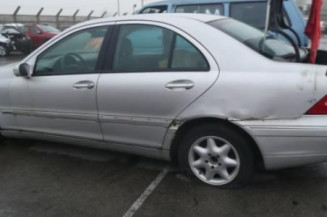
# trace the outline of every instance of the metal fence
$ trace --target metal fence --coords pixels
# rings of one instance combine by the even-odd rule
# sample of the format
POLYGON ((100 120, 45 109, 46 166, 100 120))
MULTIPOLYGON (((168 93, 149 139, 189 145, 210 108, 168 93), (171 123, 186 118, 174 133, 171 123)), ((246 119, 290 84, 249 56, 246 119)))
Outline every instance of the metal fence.
POLYGON ((103 12, 101 16, 93 16, 91 15, 95 12, 92 10, 90 11, 87 16, 78 16, 79 10, 77 10, 71 15, 61 15, 63 9, 61 9, 55 14, 57 15, 42 15, 44 8, 40 8, 38 12, 34 15, 23 15, 19 14, 19 12, 21 8, 19 5, 14 12, 13 14, 0 14, 0 24, 11 23, 30 23, 47 24, 55 27, 62 30, 79 22, 82 22, 88 20, 99 18, 106 16, 107 12, 103 12))

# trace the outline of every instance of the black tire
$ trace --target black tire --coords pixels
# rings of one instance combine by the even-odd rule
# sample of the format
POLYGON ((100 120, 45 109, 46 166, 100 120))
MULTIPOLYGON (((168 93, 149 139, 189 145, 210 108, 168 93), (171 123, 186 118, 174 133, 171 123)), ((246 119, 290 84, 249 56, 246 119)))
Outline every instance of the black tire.
MULTIPOLYGON (((180 145, 178 149, 178 156, 179 164, 182 170, 192 177, 203 183, 217 187, 231 189, 243 187, 250 182, 254 173, 254 155, 248 140, 241 135, 234 129, 232 127, 219 124, 208 124, 199 126, 188 131, 183 137, 180 145), (228 142, 233 153, 229 151, 224 153, 228 153, 226 156, 233 154, 239 165, 234 168, 230 168, 225 161, 226 157, 217 156, 219 165, 215 165, 215 169, 224 167, 226 171, 231 171, 233 178, 225 183, 211 183, 216 180, 220 180, 224 178, 215 172, 212 180, 204 180, 206 175, 206 169, 199 168, 199 174, 196 175, 194 169, 192 170, 189 162, 189 158, 194 159, 194 157, 191 157, 195 152, 189 155, 193 144, 197 141, 201 141, 201 138, 205 138, 204 145, 208 144, 207 137, 217 138, 218 139, 215 143, 220 141, 219 139, 222 139, 228 142)), ((202 160, 201 165, 205 164, 206 168, 208 165, 210 170, 212 163, 217 163, 210 160, 213 158, 209 157, 205 162, 202 160)), ((217 146, 219 148, 223 147, 223 142, 221 147, 217 146)), ((203 159, 203 157, 199 157, 198 159, 203 159)))
POLYGON ((4 146, 5 144, 4 138, 0 133, 0 146, 4 146))
POLYGON ((9 55, 9 50, 7 46, 3 44, 0 44, 0 57, 4 57, 9 55))

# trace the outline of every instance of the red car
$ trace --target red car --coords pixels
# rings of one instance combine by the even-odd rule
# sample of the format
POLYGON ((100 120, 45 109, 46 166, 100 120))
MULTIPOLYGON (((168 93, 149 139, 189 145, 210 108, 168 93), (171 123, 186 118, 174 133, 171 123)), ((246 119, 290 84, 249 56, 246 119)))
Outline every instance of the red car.
POLYGON ((26 24, 25 27, 25 34, 32 40, 33 48, 37 48, 38 47, 48 40, 53 37, 60 32, 59 30, 51 26, 46 25, 34 24, 26 24))

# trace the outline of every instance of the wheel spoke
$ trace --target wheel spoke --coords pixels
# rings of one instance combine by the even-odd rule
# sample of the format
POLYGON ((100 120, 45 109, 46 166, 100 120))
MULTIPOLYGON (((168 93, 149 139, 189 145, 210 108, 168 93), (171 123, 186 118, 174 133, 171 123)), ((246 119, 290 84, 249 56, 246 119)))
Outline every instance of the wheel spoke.
POLYGON ((207 154, 208 153, 207 149, 202 147, 198 145, 196 145, 196 147, 195 145, 193 149, 194 151, 194 152, 201 156, 201 157, 207 154))
POLYGON ((227 170, 226 168, 219 170, 219 174, 221 177, 222 178, 225 180, 229 180, 230 179, 230 175, 227 170))
POLYGON ((214 154, 215 154, 219 152, 219 150, 215 141, 213 138, 208 138, 207 141, 207 148, 209 152, 209 153, 214 154))
POLYGON ((229 152, 231 149, 230 145, 228 144, 226 144, 222 146, 219 151, 222 156, 227 156, 229 152))
POLYGON ((235 160, 231 158, 227 157, 223 159, 224 162, 227 167, 237 167, 238 164, 236 160, 235 160))
POLYGON ((203 160, 201 158, 197 160, 193 162, 192 161, 192 166, 196 168, 200 168, 205 166, 203 165, 205 165, 203 160))
POLYGON ((206 169, 205 176, 207 180, 209 180, 213 179, 214 175, 215 175, 215 171, 214 171, 210 169, 206 169))

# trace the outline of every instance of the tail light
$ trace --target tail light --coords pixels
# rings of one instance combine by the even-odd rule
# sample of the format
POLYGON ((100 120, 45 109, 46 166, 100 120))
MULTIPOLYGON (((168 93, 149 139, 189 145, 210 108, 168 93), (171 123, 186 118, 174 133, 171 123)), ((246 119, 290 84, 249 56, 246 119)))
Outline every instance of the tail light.
POLYGON ((326 96, 319 101, 311 108, 305 113, 308 115, 326 115, 327 113, 327 96, 326 96))

